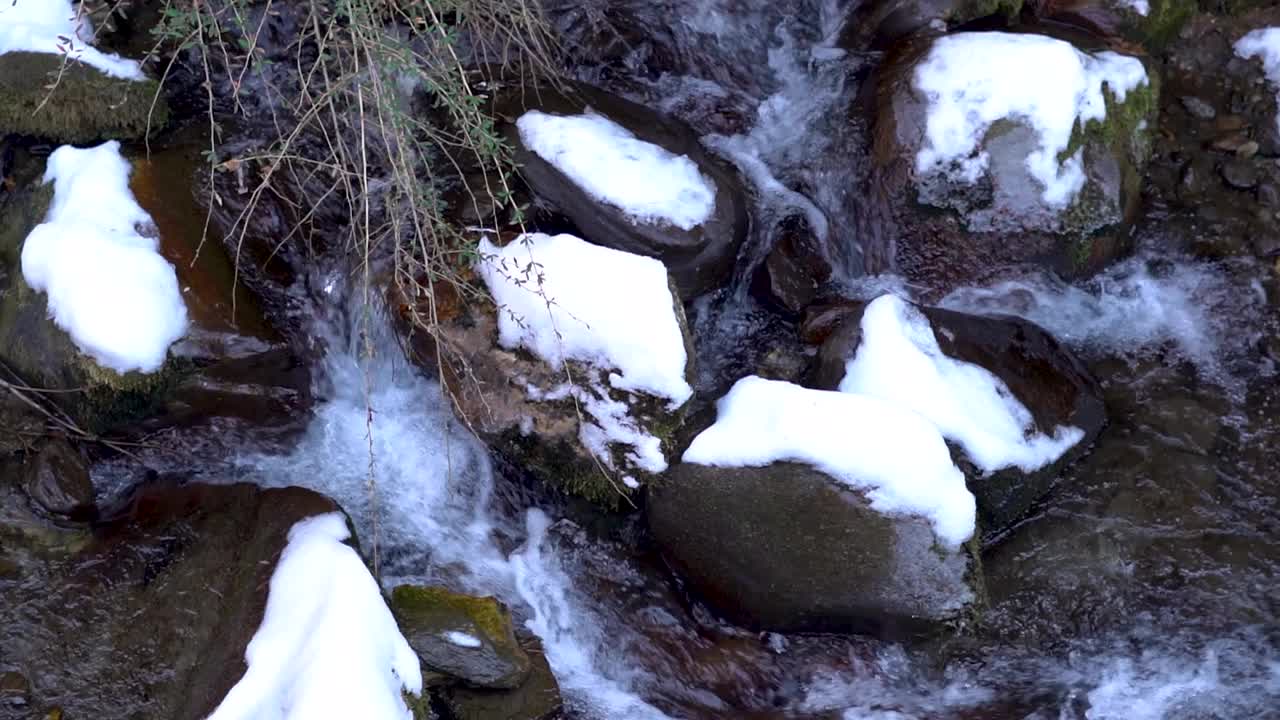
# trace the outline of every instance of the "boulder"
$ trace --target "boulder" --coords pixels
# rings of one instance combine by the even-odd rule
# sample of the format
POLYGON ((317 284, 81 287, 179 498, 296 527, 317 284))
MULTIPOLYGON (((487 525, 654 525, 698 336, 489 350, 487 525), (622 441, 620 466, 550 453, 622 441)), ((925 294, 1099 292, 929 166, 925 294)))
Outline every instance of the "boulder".
MULTIPOLYGON (((1065 43, 1041 36, 994 33, 963 33, 908 43, 886 60, 876 81, 873 104, 872 167, 867 186, 871 206, 865 258, 868 272, 898 272, 910 281, 940 292, 986 279, 1005 270, 1028 265, 1047 268, 1067 277, 1081 276, 1104 267, 1128 248, 1127 230, 1139 210, 1142 174, 1150 154, 1157 93, 1153 74, 1127 91, 1122 102, 1108 84, 1095 84, 1106 107, 1102 121, 1067 117, 1047 103, 1038 107, 1050 122, 1075 127, 1061 153, 1048 156, 1054 146, 1016 110, 989 122, 965 104, 987 97, 1022 97, 1025 93, 1020 75, 1003 75, 999 69, 1024 57, 1047 57, 1092 68, 1121 66, 1126 74, 1138 67, 1137 60, 1106 56, 1076 56, 1065 43), (994 42, 1004 46, 1009 57, 994 64, 943 68, 958 53, 982 52, 994 42), (918 72, 925 67, 933 83, 957 86, 966 82, 980 83, 983 93, 921 89, 918 72), (957 137, 947 123, 963 123, 958 136, 977 135, 973 148, 957 157, 947 156, 957 137), (939 102, 953 104, 948 113, 930 114, 939 102), (1050 166, 1055 190, 1043 179, 1050 166), (940 46, 947 55, 944 60, 934 53, 940 46)), ((983 114, 999 107, 987 100, 983 114)))
POLYGON ((140 488, 123 508, 113 512, 76 546, 61 554, 23 555, 21 542, 0 530, 0 557, 17 558, 15 573, 0 575, 0 643, 6 660, 30 681, 29 705, 41 714, 56 706, 68 717, 98 716, 106 707, 119 717, 205 718, 245 672, 244 651, 262 621, 269 581, 290 529, 298 520, 339 509, 328 498, 301 488, 265 489, 246 484, 216 486, 159 482, 140 488))
POLYGON ((1145 0, 1146 11, 1140 13, 1132 0, 1032 0, 1027 3, 1035 17, 1050 24, 1078 29, 1103 39, 1121 40, 1136 43, 1149 50, 1158 51, 1175 38, 1185 23, 1199 11, 1197 0, 1145 0))
MULTIPOLYGON (((506 459, 548 485, 614 509, 630 499, 636 489, 624 479, 631 478, 638 484, 653 476, 634 456, 632 444, 607 442, 605 454, 589 446, 587 437, 610 434, 604 428, 620 421, 645 438, 657 438, 663 457, 670 458, 675 451, 676 435, 685 418, 685 406, 673 409, 665 398, 617 389, 608 380, 611 370, 571 360, 558 370, 523 348, 509 349, 499 346, 499 310, 488 297, 466 297, 446 281, 434 283, 435 298, 393 298, 413 361, 427 372, 440 377, 457 414, 480 437, 506 459), (592 415, 591 405, 613 409, 605 418, 592 415)), ((688 362, 684 377, 691 382, 693 349, 682 306, 671 289, 671 307, 679 324, 688 362)))
POLYGON ((940 32, 976 20, 997 15, 1006 21, 1016 18, 1024 4, 1023 0, 875 0, 871 2, 857 3, 847 18, 837 41, 839 47, 857 51, 890 49, 899 41, 922 32, 940 32))
POLYGON ((106 139, 132 139, 162 128, 168 120, 168 106, 160 91, 160 84, 153 80, 130 80, 111 77, 88 65, 77 61, 66 62, 58 54, 14 52, 0 55, 0 137, 9 133, 40 138, 59 143, 86 143, 106 139))
POLYGON ((779 631, 856 631, 896 637, 920 633, 965 620, 980 603, 984 592, 974 542, 952 552, 941 546, 928 520, 916 517, 885 515, 871 508, 866 497, 805 464, 777 463, 762 467, 722 468, 685 463, 672 468, 662 484, 652 489, 647 510, 649 525, 671 564, 704 599, 733 619, 753 627, 779 631))
POLYGON ((806 217, 802 213, 785 217, 776 224, 773 234, 772 247, 760 271, 762 277, 757 283, 768 286, 764 296, 780 306, 788 313, 798 314, 820 295, 834 274, 832 264, 806 217))
POLYGON ((403 634, 423 662, 425 672, 439 671, 475 687, 510 690, 518 688, 530 677, 531 660, 516 640, 510 611, 494 597, 476 597, 437 587, 401 585, 391 592, 391 606, 403 634))
MULTIPOLYGON (((1085 435, 1056 462, 1030 474, 1011 467, 984 476, 965 461, 962 450, 953 447, 953 454, 965 469, 968 487, 976 498, 982 530, 992 535, 1006 529, 1022 517, 1051 490, 1062 469, 1086 453, 1106 423, 1106 408, 1101 389, 1083 363, 1048 332, 1031 322, 1017 317, 971 315, 941 308, 917 306, 928 320, 942 352, 950 357, 980 366, 1002 381, 1033 416, 1037 432, 1048 433, 1058 426, 1079 427, 1085 435)), ((818 389, 836 390, 845 375, 847 362, 855 356, 861 341, 861 317, 866 304, 846 301, 814 306, 800 329, 804 338, 820 345, 809 384, 818 389)))
POLYGON ((475 688, 459 685, 443 690, 443 701, 453 716, 459 720, 551 720, 565 716, 559 686, 537 638, 529 637, 521 643, 530 660, 530 671, 526 680, 517 688, 508 691, 475 688))
POLYGON ((687 300, 717 287, 729 278, 748 227, 744 187, 732 167, 704 149, 694 131, 674 118, 584 84, 564 82, 559 87, 511 88, 499 92, 493 100, 494 112, 501 121, 500 130, 513 147, 521 175, 533 193, 569 218, 585 240, 662 260, 672 274, 682 299, 687 300), (707 220, 687 230, 665 222, 635 222, 619 209, 593 198, 566 175, 523 144, 515 122, 529 110, 560 116, 596 113, 625 128, 642 141, 656 145, 677 156, 687 156, 715 187, 714 210, 707 220))

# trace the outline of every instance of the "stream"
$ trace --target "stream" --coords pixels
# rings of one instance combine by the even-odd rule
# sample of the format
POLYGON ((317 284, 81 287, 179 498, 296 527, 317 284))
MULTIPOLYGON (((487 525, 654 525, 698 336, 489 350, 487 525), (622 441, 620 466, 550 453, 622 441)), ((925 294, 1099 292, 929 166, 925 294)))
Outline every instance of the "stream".
MULTIPOLYGON (((500 598, 512 608, 521 631, 538 636, 564 693, 568 715, 585 720, 836 718, 847 720, 1183 720, 1280 717, 1280 371, 1263 346, 1276 335, 1280 274, 1260 259, 1206 259, 1169 246, 1179 220, 1153 212, 1139 227, 1134 255, 1092 279, 1073 284, 1034 274, 952 292, 937 304, 966 312, 1019 315, 1042 325, 1079 354, 1102 384, 1111 423, 1086 458, 1072 466, 1044 507, 984 550, 989 607, 970 637, 898 643, 867 637, 754 633, 726 623, 683 591, 636 517, 605 517, 548 492, 494 458, 456 419, 439 386, 408 362, 383 308, 365 305, 342 268, 315 270, 299 303, 315 345, 314 414, 297 438, 256 442, 252 433, 179 433, 180 446, 143 454, 148 468, 208 481, 248 481, 271 487, 304 486, 332 497, 348 512, 385 588, 425 582, 500 598)), ((800 213, 816 231, 847 295, 868 298, 886 290, 937 300, 899 277, 864 275, 859 203, 846 196, 866 170, 864 159, 833 151, 866 130, 845 110, 876 55, 859 56, 834 47, 849 3, 838 0, 550 0, 547 12, 581 57, 574 57, 575 76, 677 116, 698 130, 707 146, 737 166, 754 190, 752 228, 730 286, 692 305, 700 394, 756 365, 765 347, 788 330, 747 292, 778 220, 800 213), (590 54, 605 16, 653 31, 608 58, 590 54)), ((139 477, 133 460, 113 460, 94 467, 99 496, 120 494, 139 477)))

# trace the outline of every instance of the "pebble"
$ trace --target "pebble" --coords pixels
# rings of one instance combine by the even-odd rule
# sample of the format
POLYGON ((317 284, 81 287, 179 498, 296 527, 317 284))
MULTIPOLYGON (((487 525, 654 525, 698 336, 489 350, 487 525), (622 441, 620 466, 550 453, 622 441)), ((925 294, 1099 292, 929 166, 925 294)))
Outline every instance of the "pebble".
POLYGON ((1259 150, 1259 143, 1250 139, 1238 147, 1235 152, 1237 156, 1243 159, 1249 159, 1255 156, 1259 150))
POLYGON ((1207 102, 1200 98, 1193 96, 1181 96, 1179 99, 1184 108, 1193 116, 1202 120, 1213 120, 1217 115, 1217 111, 1207 102))
POLYGON ((1239 115, 1222 115, 1217 118, 1214 124, 1216 129, 1221 132, 1232 132, 1242 130, 1247 127, 1247 123, 1243 117, 1239 115))
POLYGON ((1234 159, 1223 163, 1220 169, 1220 174, 1229 187, 1241 190, 1249 190, 1258 185, 1258 173, 1252 163, 1238 159, 1234 159))
POLYGON ((21 706, 27 703, 30 690, 29 682, 24 675, 15 671, 0 673, 0 698, 11 705, 21 706))
POLYGON ((1241 146, 1250 141, 1247 135, 1242 132, 1235 132, 1220 137, 1213 141, 1211 145, 1212 149, 1222 152, 1235 153, 1241 146))

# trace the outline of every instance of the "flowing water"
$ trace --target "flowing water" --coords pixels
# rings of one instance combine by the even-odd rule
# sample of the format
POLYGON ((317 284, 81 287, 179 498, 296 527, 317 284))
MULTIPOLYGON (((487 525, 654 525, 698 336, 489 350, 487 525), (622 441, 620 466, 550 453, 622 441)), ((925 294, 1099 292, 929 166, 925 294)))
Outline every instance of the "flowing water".
MULTIPOLYGON (((1280 291, 1274 271, 1250 261, 1208 262, 1161 252, 1157 228, 1135 258, 1079 286, 1037 276, 952 293, 943 304, 970 311, 1021 314, 1042 324, 1082 354, 1103 383, 1112 423, 1092 453, 1065 477, 1047 508, 988 549, 990 608, 970 639, 896 644, 865 638, 756 634, 729 626, 683 595, 633 520, 602 520, 544 494, 490 460, 486 450, 455 421, 438 387, 410 367, 380 314, 343 300, 342 281, 329 277, 314 303, 323 353, 316 381, 317 408, 303 436, 289 449, 250 448, 219 462, 215 474, 273 485, 303 484, 335 497, 354 518, 365 550, 375 555, 384 584, 436 582, 505 599, 526 629, 540 637, 575 717, 609 720, 660 718, 1026 718, 1116 720, 1280 717, 1280 391, 1266 348, 1280 291)), ((704 389, 732 379, 734 348, 767 346, 781 330, 746 294, 747 280, 767 249, 772 225, 788 215, 803 214, 823 239, 852 294, 912 290, 891 278, 860 277, 858 203, 847 197, 862 169, 861 161, 836 151, 864 129, 845 113, 864 69, 877 58, 853 56, 833 47, 845 4, 834 0, 588 0, 551 6, 551 15, 581 53, 577 75, 676 114, 705 134, 706 143, 742 170, 756 198, 752 232, 733 289, 699 302, 693 315, 704 389), (646 29, 644 38, 622 32, 607 57, 593 52, 614 23, 646 29)))

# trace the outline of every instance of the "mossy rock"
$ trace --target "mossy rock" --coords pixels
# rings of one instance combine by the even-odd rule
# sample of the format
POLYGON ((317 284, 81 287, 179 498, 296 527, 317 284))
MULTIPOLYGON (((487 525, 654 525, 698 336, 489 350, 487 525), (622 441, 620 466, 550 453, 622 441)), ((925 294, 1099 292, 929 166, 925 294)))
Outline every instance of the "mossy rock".
POLYGON ((46 296, 27 285, 21 271, 21 249, 29 232, 44 219, 53 195, 52 185, 41 184, 9 193, 0 203, 0 361, 29 386, 46 389, 79 391, 49 395, 87 432, 100 433, 142 417, 157 407, 160 396, 177 384, 187 369, 184 363, 171 358, 161 369, 153 373, 132 372, 121 374, 101 366, 78 349, 70 336, 53 322, 48 313, 46 296))
POLYGON ((536 638, 528 638, 521 644, 531 659, 532 668, 528 678, 520 687, 507 691, 455 687, 444 690, 443 700, 451 716, 460 720, 547 720, 562 717, 563 705, 558 683, 541 647, 536 638))
POLYGON ((63 58, 55 54, 16 52, 0 55, 0 135, 14 134, 38 137, 62 143, 86 143, 106 139, 133 139, 164 126, 168 119, 168 105, 160 95, 160 84, 152 79, 134 80, 114 78, 82 62, 72 61, 63 65, 63 58))
POLYGON ((475 687, 509 689, 520 688, 530 673, 530 659, 516 640, 510 612, 494 597, 478 597, 455 592, 439 587, 402 585, 393 590, 390 604, 405 637, 424 663, 426 672, 435 671, 451 676, 475 687), (466 643, 451 638, 451 634, 465 637, 466 643))

